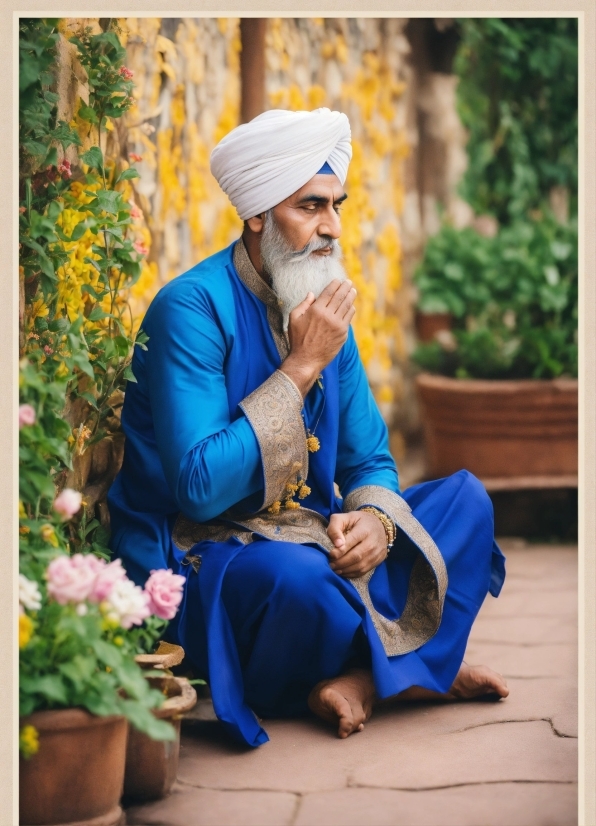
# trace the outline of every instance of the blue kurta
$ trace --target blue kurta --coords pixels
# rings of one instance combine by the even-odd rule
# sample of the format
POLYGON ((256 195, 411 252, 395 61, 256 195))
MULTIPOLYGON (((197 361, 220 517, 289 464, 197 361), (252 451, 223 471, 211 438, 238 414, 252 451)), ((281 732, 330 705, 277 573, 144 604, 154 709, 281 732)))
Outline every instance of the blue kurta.
MULTIPOLYGON (((140 583, 156 568, 170 567, 187 578, 183 604, 169 631, 172 639, 180 642, 197 670, 209 680, 216 713, 234 736, 253 747, 268 739, 255 716, 304 714, 308 693, 319 680, 339 674, 350 662, 369 662, 379 697, 387 697, 415 684, 439 691, 448 691, 460 666, 471 625, 488 591, 497 596, 504 578, 503 558, 493 539, 492 505, 481 484, 465 471, 400 493, 396 466, 389 451, 387 430, 370 391, 351 328, 346 343, 305 398, 302 414, 305 428, 320 440, 320 450, 310 454, 307 481, 310 491, 300 504, 327 520, 342 509, 342 499, 336 496, 334 481, 344 497, 373 485, 405 498, 419 524, 433 538, 445 562, 449 581, 438 631, 421 648, 389 657, 362 599, 350 582, 331 571, 323 544, 276 541, 251 532, 251 540, 199 541, 186 554, 171 538, 179 514, 193 523, 210 523, 223 515, 264 513, 269 454, 275 452, 245 409, 244 400, 268 381, 281 364, 283 354, 272 328, 272 300, 238 275, 232 245, 164 286, 152 303, 141 326, 149 337, 146 351, 136 347, 132 366, 137 382, 128 384, 122 418, 126 441, 123 466, 109 493, 113 554, 122 559, 130 576, 140 583), (188 565, 189 555, 200 563, 188 565)), ((400 530, 389 559, 377 568, 368 585, 374 608, 387 618, 399 618, 406 603, 409 579, 420 547, 400 530)))

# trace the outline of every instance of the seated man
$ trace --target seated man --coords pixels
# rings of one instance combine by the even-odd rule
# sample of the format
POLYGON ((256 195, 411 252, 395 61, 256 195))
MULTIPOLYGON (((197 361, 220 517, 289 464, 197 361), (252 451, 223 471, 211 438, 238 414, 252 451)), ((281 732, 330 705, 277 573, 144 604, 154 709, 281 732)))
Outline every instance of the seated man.
POLYGON ((163 287, 143 319, 148 349, 136 348, 133 369, 137 382, 128 385, 122 419, 127 442, 123 467, 110 492, 113 552, 140 583, 152 569, 168 566, 186 577, 185 595, 168 637, 183 646, 193 667, 209 681, 217 717, 240 740, 255 747, 268 739, 257 717, 301 715, 309 710, 336 724, 341 738, 362 729, 376 700, 396 695, 404 699, 460 699, 490 693, 503 698, 509 693, 503 678, 486 667, 469 667, 462 661, 471 626, 488 591, 497 597, 504 578, 504 558, 494 542, 492 506, 481 484, 466 471, 400 492, 395 464, 388 450, 387 430, 372 396, 351 329, 356 293, 341 266, 339 213, 351 151, 349 121, 344 114, 321 108, 313 112, 270 111, 233 130, 212 152, 212 171, 245 222, 242 238, 163 287))

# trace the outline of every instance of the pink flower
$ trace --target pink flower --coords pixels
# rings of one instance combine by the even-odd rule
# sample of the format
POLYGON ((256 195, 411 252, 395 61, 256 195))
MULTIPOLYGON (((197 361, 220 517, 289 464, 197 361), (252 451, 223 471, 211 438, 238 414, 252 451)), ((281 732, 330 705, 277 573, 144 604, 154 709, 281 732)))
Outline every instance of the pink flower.
POLYGON ((24 404, 19 406, 19 429, 25 426, 30 426, 36 423, 36 414, 34 409, 30 404, 24 404))
POLYGON ((45 345, 43 348, 44 352, 48 355, 52 355, 54 351, 53 350, 49 345, 45 345))
POLYGON ((86 555, 76 554, 71 557, 65 555, 54 558, 47 568, 48 594, 62 605, 72 602, 79 603, 89 598, 95 584, 100 561, 93 554, 86 555))
POLYGON ((183 576, 173 574, 171 569, 153 570, 145 585, 145 592, 149 598, 149 605, 151 612, 162 619, 169 620, 173 619, 182 599, 185 580, 183 576))
POLYGON ((130 161, 135 162, 140 162, 143 160, 142 156, 137 154, 138 153, 129 153, 129 157, 130 161))
POLYGON ((99 566, 95 583, 89 599, 94 602, 101 602, 105 600, 109 600, 114 586, 118 582, 127 578, 120 559, 107 564, 102 560, 98 559, 99 566))
POLYGON ((129 80, 133 78, 134 74, 134 72, 126 67, 125 68, 124 66, 119 69, 119 73, 125 80, 129 80))
POLYGON ((71 164, 68 160, 65 159, 59 163, 57 168, 59 173, 62 175, 63 179, 68 179, 72 177, 72 173, 71 164))
POLYGON ((53 506, 55 511, 62 516, 64 521, 75 515, 80 509, 82 501, 82 494, 69 488, 65 488, 59 495, 54 502, 53 506))
POLYGON ((136 241, 133 243, 133 247, 136 252, 141 255, 147 255, 150 249, 141 241, 136 241))
POLYGON ((129 204, 131 208, 130 210, 130 214, 133 219, 140 219, 144 216, 142 212, 133 200, 129 200, 129 204))

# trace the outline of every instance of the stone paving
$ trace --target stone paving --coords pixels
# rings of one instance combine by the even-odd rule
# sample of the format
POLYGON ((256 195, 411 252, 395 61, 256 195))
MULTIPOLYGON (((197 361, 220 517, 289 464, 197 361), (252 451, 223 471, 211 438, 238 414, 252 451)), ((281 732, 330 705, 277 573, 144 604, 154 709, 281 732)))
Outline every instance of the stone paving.
POLYGON ((363 732, 341 741, 316 718, 297 721, 266 721, 271 742, 250 753, 231 744, 222 734, 217 723, 208 720, 211 711, 204 700, 192 719, 184 722, 178 781, 168 799, 127 809, 127 824, 141 826, 573 826, 577 821, 577 547, 527 545, 518 540, 501 541, 507 557, 507 581, 498 601, 489 596, 472 631, 465 661, 488 664, 506 675, 511 693, 505 701, 452 704, 400 704, 393 701, 378 707, 363 732))

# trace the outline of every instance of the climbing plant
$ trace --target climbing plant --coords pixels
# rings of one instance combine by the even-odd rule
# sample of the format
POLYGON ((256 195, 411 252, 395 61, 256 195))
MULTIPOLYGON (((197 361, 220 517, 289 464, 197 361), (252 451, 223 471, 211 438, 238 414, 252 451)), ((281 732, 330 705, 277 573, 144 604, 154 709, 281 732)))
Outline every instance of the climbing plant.
MULTIPOLYGON (((141 273, 144 251, 135 236, 130 181, 139 175, 123 158, 109 159, 100 148, 106 134, 129 107, 132 75, 124 65, 125 52, 113 30, 93 34, 89 27, 70 40, 88 76, 89 102, 78 101, 75 116, 69 123, 57 117, 58 46, 61 37, 58 20, 35 18, 20 21, 20 173, 19 238, 22 315, 20 377, 20 507, 21 571, 35 576, 57 551, 93 550, 106 555, 106 533, 85 501, 76 520, 63 521, 64 514, 55 510, 56 495, 73 478, 85 452, 119 426, 116 415, 120 391, 127 380, 135 380, 130 369, 133 327, 126 294, 141 273), (84 140, 88 150, 72 155, 72 148, 81 149, 84 140)), ((143 337, 137 337, 137 345, 145 346, 143 337)))
POLYGON ((571 215, 577 212, 577 167, 578 35, 577 18, 468 18, 459 21, 461 39, 454 68, 460 79, 458 89, 458 110, 463 123, 470 133, 467 147, 469 165, 461 186, 463 196, 477 212, 493 214, 502 225, 508 223, 548 204, 549 194, 554 187, 565 187, 569 194, 571 215))

